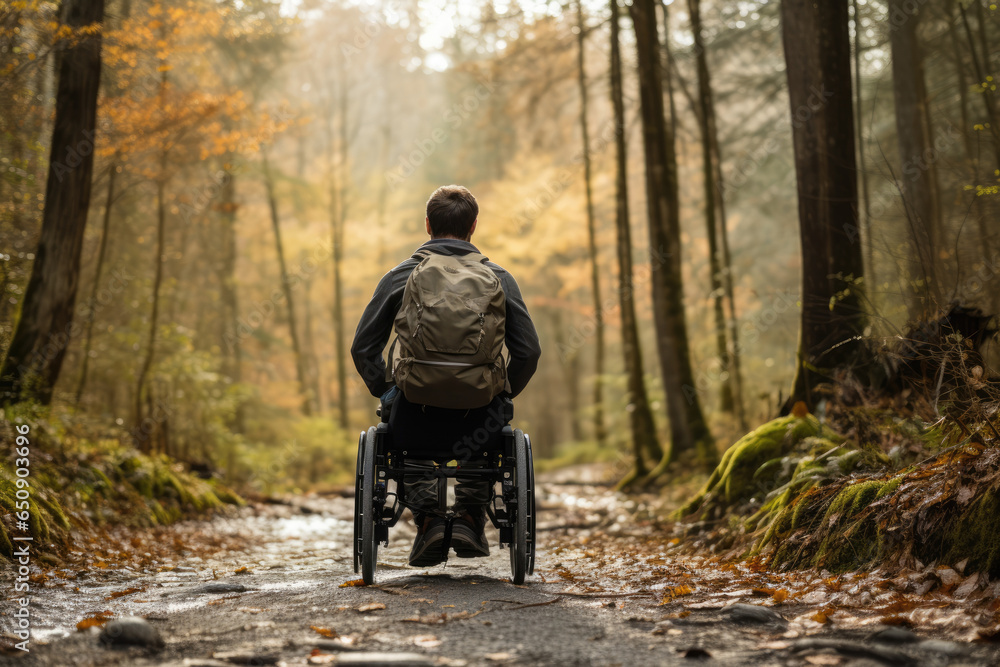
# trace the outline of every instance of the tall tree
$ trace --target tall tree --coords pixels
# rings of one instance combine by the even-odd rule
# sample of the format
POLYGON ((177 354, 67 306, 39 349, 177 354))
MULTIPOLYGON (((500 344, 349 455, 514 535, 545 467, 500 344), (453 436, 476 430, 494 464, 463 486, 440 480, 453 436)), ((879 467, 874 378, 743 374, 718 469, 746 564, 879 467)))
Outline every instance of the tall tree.
POLYGON ((96 264, 95 274, 88 303, 85 338, 82 353, 81 371, 74 399, 74 405, 79 406, 86 385, 92 340, 93 326, 96 312, 97 298, 105 260, 108 241, 112 206, 115 196, 115 187, 116 177, 120 166, 117 159, 113 159, 108 168, 108 181, 101 236, 96 264))
POLYGON ((694 41, 697 71, 698 95, 698 118, 700 126, 707 235, 709 250, 710 282, 716 331, 716 345, 723 377, 721 384, 721 409, 734 414, 742 429, 747 427, 743 406, 742 388, 733 287, 728 248, 721 164, 721 155, 707 54, 701 21, 700 0, 688 0, 689 13, 694 41), (729 302, 729 317, 725 314, 724 302, 729 302))
POLYGON ((584 177, 591 287, 595 316, 595 372, 593 392, 595 438, 599 445, 604 445, 607 439, 607 433, 604 415, 603 383, 605 351, 604 320, 603 316, 600 280, 600 273, 592 188, 592 172, 588 110, 588 88, 586 79, 585 58, 586 30, 582 0, 577 0, 578 44, 578 83, 580 98, 580 124, 583 148, 584 177))
POLYGON ((916 318, 927 314, 933 306, 940 289, 937 277, 936 256, 941 239, 937 185, 933 161, 926 159, 933 142, 932 129, 929 125, 922 53, 917 34, 920 11, 905 0, 889 0, 890 17, 905 17, 890 24, 895 113, 901 171, 898 177, 898 186, 902 196, 914 251, 911 255, 910 279, 914 287, 914 298, 910 310, 911 317, 916 318))
POLYGON ((349 71, 346 58, 342 58, 339 83, 335 100, 332 92, 333 84, 329 84, 328 106, 326 113, 329 207, 331 232, 333 288, 332 312, 336 366, 338 420, 342 428, 348 428, 348 396, 345 327, 343 303, 343 286, 342 267, 344 252, 344 235, 348 211, 347 200, 347 188, 350 135, 348 117, 350 92, 348 82, 349 71), (338 119, 336 137, 333 126, 334 106, 338 119))
POLYGON ((995 82, 990 83, 986 78, 989 74, 989 62, 988 41, 986 37, 986 26, 981 13, 979 22, 980 34, 979 45, 983 50, 983 54, 977 53, 977 47, 968 18, 968 14, 964 3, 958 2, 957 6, 962 22, 972 60, 975 75, 979 84, 987 118, 989 119, 988 126, 992 137, 996 168, 1000 168, 1000 117, 998 113, 995 92, 995 82))
POLYGON ((863 216, 859 215, 859 219, 862 224, 862 233, 859 240, 865 244, 865 269, 870 279, 874 279, 873 253, 874 247, 870 215, 871 208, 870 204, 869 185, 866 161, 864 134, 863 98, 861 62, 861 34, 860 9, 858 0, 852 0, 852 12, 854 28, 853 54, 854 74, 855 118, 856 127, 859 174, 863 197, 863 216))
MULTIPOLYGON (((101 31, 97 30, 68 42, 68 46, 57 57, 58 85, 41 233, 19 320, 0 373, 0 402, 7 404, 23 398, 50 404, 69 342, 79 326, 73 323, 73 307, 78 286, 83 238, 90 201, 97 105, 101 71, 101 31), (78 150, 80 146, 89 146, 90 150, 78 150)), ((104 16, 104 0, 65 0, 61 8, 61 23, 74 31, 101 23, 104 16)))
POLYGON ((651 454, 654 463, 663 457, 657 440, 655 422, 650 407, 644 379, 642 355, 638 334, 635 310, 631 237, 628 197, 626 124, 624 110, 618 0, 610 0, 611 14, 611 38, 610 55, 611 99, 614 113, 616 161, 616 197, 616 250, 619 270, 618 283, 623 358, 627 379, 628 412, 636 467, 619 485, 626 486, 646 475, 648 470, 644 457, 651 454))
POLYGON ((279 213, 273 179, 266 151, 262 146, 261 152, 263 172, 272 227, 275 239, 275 250, 279 266, 279 274, 286 304, 289 327, 296 367, 296 375, 302 398, 302 410, 304 415, 311 416, 314 411, 314 397, 311 392, 305 362, 304 352, 299 338, 291 279, 288 273, 284 256, 279 213))
POLYGON ((791 113, 793 118, 804 120, 793 125, 794 154, 796 170, 803 283, 800 340, 793 391, 786 409, 796 400, 814 405, 814 388, 839 368, 850 367, 858 358, 863 348, 859 340, 866 323, 860 284, 863 268, 861 245, 853 242, 857 223, 857 187, 852 106, 850 46, 847 0, 832 0, 820 3, 809 0, 782 0, 782 29, 791 113))
MULTIPOLYGON (((222 228, 223 246, 221 260, 217 265, 220 293, 224 313, 222 334, 225 359, 223 370, 234 383, 242 382, 242 349, 238 331, 239 305, 236 270, 238 256, 236 222, 239 205, 236 200, 236 175, 233 166, 235 154, 230 152, 223 157, 223 181, 220 194, 221 200, 217 208, 222 228)), ((244 432, 244 411, 242 403, 237 407, 233 420, 233 429, 237 432, 244 432)))
POLYGON ((650 474, 651 478, 664 472, 669 463, 692 455, 706 468, 713 468, 718 457, 700 405, 689 354, 681 266, 680 221, 676 157, 674 135, 666 121, 664 110, 659 40, 654 0, 636 0, 630 7, 636 39, 645 166, 645 180, 651 256, 653 305, 661 369, 670 424, 671 446, 659 464, 650 474))

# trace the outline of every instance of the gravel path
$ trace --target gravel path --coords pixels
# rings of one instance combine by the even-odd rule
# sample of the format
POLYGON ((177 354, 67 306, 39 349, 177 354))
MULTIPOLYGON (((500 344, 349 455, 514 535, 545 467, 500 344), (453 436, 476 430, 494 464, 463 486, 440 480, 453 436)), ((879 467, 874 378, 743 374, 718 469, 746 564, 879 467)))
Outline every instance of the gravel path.
MULTIPOLYGON (((214 535, 245 540, 245 546, 199 557, 183 543, 196 524, 178 527, 175 561, 158 567, 110 568, 67 582, 54 575, 31 601, 33 628, 30 653, 0 652, 0 665, 169 665, 174 666, 372 664, 411 665, 671 665, 700 660, 713 665, 1000 665, 997 644, 971 641, 989 624, 996 595, 986 588, 976 600, 957 600, 925 591, 918 597, 868 578, 777 575, 714 563, 711 559, 672 557, 657 530, 641 521, 641 508, 599 487, 564 484, 553 478, 540 486, 540 549, 537 573, 522 586, 510 585, 507 553, 495 547, 489 559, 457 560, 424 571, 405 566, 413 529, 402 523, 390 532, 390 548, 381 550, 377 587, 356 586, 349 549, 353 499, 294 498, 288 506, 260 506, 208 524, 214 535), (103 626, 77 631, 77 622, 98 615, 113 619, 103 626)), ((0 619, 8 643, 12 606, 7 599, 0 619)), ((12 590, 12 573, 4 572, 2 584, 12 590)))

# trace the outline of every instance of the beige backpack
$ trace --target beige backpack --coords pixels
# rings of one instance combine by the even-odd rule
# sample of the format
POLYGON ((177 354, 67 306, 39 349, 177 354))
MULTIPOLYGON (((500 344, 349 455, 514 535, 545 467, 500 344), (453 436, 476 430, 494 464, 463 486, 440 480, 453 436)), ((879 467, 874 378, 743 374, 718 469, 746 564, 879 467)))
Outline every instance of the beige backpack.
POLYGON ((506 387, 506 365, 502 356, 505 333, 505 296, 499 279, 486 264, 487 258, 477 252, 462 256, 442 255, 423 250, 424 257, 410 275, 404 290, 401 307, 394 323, 397 335, 389 354, 393 379, 409 402, 442 408, 467 409, 484 407, 506 387), (401 355, 393 362, 393 350, 398 342, 401 355))

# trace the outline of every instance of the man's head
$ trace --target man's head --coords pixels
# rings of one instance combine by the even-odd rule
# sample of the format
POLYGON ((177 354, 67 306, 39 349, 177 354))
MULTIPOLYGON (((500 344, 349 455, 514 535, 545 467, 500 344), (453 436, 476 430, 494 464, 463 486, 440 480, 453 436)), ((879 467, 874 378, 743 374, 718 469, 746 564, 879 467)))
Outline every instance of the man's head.
POLYGON ((463 240, 469 240, 475 230, 478 216, 478 205, 475 198, 466 187, 455 185, 447 185, 439 188, 432 194, 427 203, 425 220, 427 233, 433 238, 453 238, 463 240))

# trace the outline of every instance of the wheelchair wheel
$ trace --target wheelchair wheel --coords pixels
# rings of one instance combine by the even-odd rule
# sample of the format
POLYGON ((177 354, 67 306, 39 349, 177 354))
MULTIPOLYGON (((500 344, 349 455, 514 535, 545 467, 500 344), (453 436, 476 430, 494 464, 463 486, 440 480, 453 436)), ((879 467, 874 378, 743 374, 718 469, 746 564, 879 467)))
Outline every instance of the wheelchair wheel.
POLYGON ((516 507, 512 538, 510 548, 510 556, 512 576, 512 582, 517 585, 523 584, 528 567, 529 558, 528 551, 528 538, 532 512, 529 498, 533 496, 533 491, 531 487, 530 458, 526 438, 522 431, 515 429, 514 436, 516 507))
POLYGON ((376 427, 370 427, 367 433, 362 466, 362 475, 361 540, 360 556, 363 581, 369 585, 374 584, 378 546, 375 535, 374 493, 376 484, 375 469, 376 441, 376 427))
POLYGON ((353 560, 354 572, 357 574, 360 570, 361 539, 362 535, 362 519, 363 493, 363 467, 366 438, 366 433, 362 431, 359 438, 358 451, 356 466, 355 490, 354 503, 354 519, 353 542, 352 548, 353 552, 353 560))
POLYGON ((528 562, 527 563, 527 574, 530 575, 534 573, 535 557, 536 514, 535 505, 535 487, 533 467, 533 459, 530 436, 525 434, 525 439, 527 458, 527 468, 529 484, 528 498, 529 508, 528 520, 527 524, 528 530, 526 542, 528 562))

